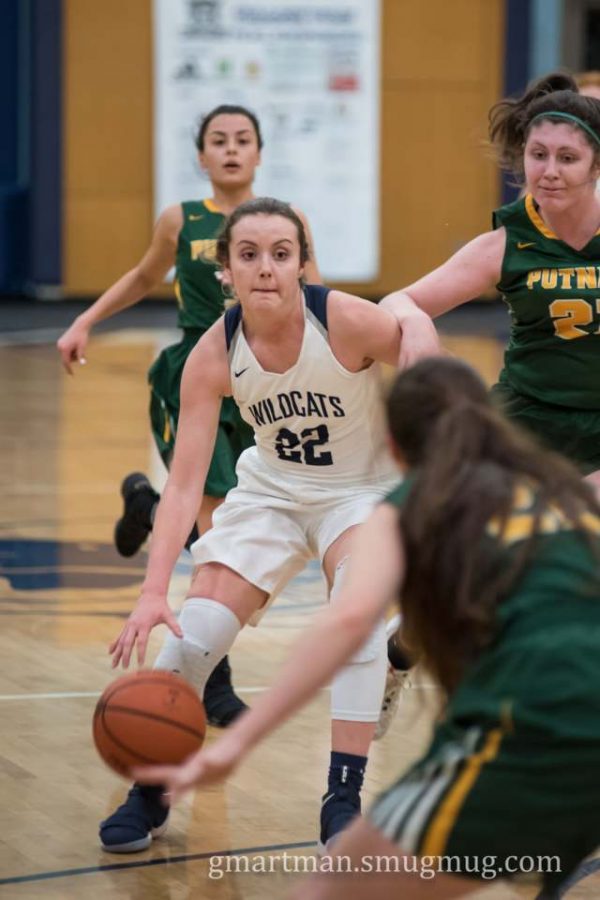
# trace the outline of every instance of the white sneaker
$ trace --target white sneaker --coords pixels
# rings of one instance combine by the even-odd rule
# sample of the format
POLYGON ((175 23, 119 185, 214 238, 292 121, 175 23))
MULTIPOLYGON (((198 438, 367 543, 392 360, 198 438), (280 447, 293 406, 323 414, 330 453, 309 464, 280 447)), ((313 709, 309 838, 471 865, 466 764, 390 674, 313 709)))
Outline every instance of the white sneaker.
POLYGON ((387 673, 384 694, 379 718, 374 735, 374 740, 379 740, 386 734, 396 714, 402 689, 410 687, 410 670, 399 670, 394 668, 390 665, 387 673))

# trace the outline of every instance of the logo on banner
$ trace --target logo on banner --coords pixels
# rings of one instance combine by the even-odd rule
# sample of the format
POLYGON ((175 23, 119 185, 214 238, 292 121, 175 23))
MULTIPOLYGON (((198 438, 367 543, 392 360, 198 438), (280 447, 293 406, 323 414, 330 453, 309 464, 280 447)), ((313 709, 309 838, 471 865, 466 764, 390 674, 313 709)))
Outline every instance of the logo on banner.
POLYGON ((221 13, 220 0, 187 0, 187 7, 188 21, 184 30, 187 35, 197 35, 208 32, 219 30, 221 27, 221 13))

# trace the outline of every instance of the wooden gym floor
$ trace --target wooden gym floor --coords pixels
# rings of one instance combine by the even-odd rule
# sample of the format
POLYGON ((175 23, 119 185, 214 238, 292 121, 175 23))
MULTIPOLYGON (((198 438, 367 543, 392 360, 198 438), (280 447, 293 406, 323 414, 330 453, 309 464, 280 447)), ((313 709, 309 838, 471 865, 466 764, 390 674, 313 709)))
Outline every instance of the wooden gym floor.
MULTIPOLYGON (((0 332, 1 417, 0 470, 2 503, 0 513, 0 658, 0 780, 4 823, 0 838, 0 896, 17 900, 69 900, 82 897, 148 900, 284 898, 298 877, 288 870, 309 868, 315 852, 320 797, 324 789, 329 750, 327 691, 257 751, 227 785, 195 794, 175 809, 167 835, 142 854, 119 856, 102 853, 97 840, 98 822, 121 802, 127 785, 102 765, 91 741, 91 717, 98 695, 113 677, 106 648, 136 599, 144 571, 146 551, 128 560, 119 557, 112 545, 112 527, 122 508, 117 488, 124 474, 143 469, 160 485, 165 476, 150 443, 145 372, 160 348, 178 338, 174 331, 134 326, 100 335, 90 345, 87 364, 71 379, 61 372, 51 327, 37 332, 34 320, 23 334, 0 332)), ((310 566, 273 606, 258 629, 245 629, 231 654, 236 684, 247 702, 272 679, 293 641, 325 599, 319 570, 310 566)), ((366 803, 419 754, 427 739, 437 694, 425 676, 417 674, 388 737, 374 746, 366 780, 366 803)), ((495 378, 501 361, 501 342, 494 337, 498 313, 482 308, 464 335, 464 318, 447 319, 447 347, 476 365, 490 383, 495 378)), ((189 556, 183 554, 172 582, 171 601, 179 607, 191 569, 189 556)), ((568 893, 573 897, 600 897, 600 874, 591 874, 568 893)), ((534 897, 534 887, 514 890, 498 883, 480 894, 489 898, 534 897)), ((162 638, 160 628, 153 638, 151 660, 162 638)))

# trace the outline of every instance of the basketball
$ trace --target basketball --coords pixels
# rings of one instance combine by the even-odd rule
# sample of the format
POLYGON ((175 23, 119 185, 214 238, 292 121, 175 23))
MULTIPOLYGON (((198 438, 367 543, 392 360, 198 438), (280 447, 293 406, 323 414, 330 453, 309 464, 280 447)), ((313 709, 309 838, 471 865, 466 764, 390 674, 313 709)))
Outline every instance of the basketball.
POLYGON ((178 675, 163 670, 142 670, 122 676, 107 686, 97 704, 93 719, 93 735, 96 748, 106 764, 120 775, 128 777, 132 766, 158 764, 178 764, 202 746, 206 729, 206 718, 203 705, 195 689, 178 675))

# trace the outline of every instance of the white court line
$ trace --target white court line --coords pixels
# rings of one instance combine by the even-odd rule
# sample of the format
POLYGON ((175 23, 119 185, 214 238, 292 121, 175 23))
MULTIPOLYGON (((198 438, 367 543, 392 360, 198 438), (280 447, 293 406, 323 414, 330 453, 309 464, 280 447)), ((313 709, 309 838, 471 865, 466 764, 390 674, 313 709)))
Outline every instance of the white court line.
MULTIPOLYGON (((0 702, 7 701, 34 700, 63 699, 99 697, 102 691, 95 691, 93 692, 57 692, 41 693, 19 694, 0 694, 0 702)), ((236 687, 236 692, 249 694, 262 692, 268 689, 268 686, 260 686, 258 687, 236 687)), ((438 690, 437 686, 433 684, 421 684, 419 685, 409 685, 410 689, 433 690, 438 690)))

